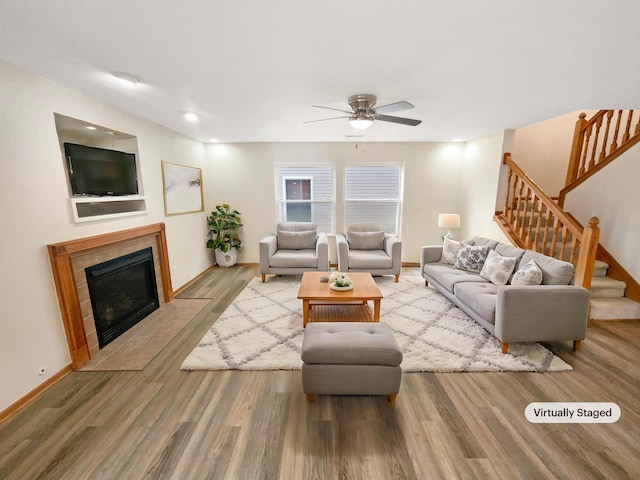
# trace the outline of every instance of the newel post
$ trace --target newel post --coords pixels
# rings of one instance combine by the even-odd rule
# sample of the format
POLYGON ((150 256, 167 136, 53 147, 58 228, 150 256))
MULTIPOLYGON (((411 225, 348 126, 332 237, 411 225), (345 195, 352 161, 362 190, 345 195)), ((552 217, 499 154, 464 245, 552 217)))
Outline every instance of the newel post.
POLYGON ((565 184, 566 187, 577 178, 585 135, 585 125, 587 124, 586 113, 581 112, 575 126, 570 156, 565 184))
POLYGON ((581 243, 580 250, 576 267, 575 278, 575 284, 585 288, 590 289, 596 255, 597 248, 599 241, 600 230, 598 226, 600 220, 596 217, 591 217, 588 226, 584 228, 581 243))

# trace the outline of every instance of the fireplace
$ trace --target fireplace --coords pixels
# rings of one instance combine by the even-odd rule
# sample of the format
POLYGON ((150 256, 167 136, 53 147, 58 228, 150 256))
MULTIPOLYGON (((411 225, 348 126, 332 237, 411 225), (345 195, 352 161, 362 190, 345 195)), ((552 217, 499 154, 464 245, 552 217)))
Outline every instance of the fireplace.
POLYGON ((154 253, 154 265, 159 302, 171 302, 173 296, 164 223, 157 223, 124 230, 47 245, 61 313, 73 369, 79 369, 88 362, 92 354, 99 352, 99 346, 86 278, 85 268, 142 250, 151 246, 154 253))
POLYGON ((159 308, 159 302, 153 260, 152 248, 145 249, 85 268, 85 271, 93 315, 100 349, 128 330, 155 310, 159 308))

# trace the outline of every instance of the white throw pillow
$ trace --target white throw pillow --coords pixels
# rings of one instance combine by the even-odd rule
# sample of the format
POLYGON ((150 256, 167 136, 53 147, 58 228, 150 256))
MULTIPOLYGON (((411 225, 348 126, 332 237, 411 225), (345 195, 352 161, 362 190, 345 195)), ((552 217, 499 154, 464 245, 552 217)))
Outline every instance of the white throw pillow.
POLYGON ((522 286, 531 285, 540 285, 543 280, 543 273, 533 259, 526 264, 520 267, 516 272, 513 277, 511 281, 511 285, 518 285, 522 286))
POLYGON ((460 242, 449 238, 445 238, 444 240, 442 252, 440 262, 453 265, 456 263, 457 256, 461 245, 473 245, 473 240, 467 240, 460 242))
POLYGON ((471 246, 463 243, 459 250, 454 267, 458 269, 477 272, 481 271, 489 250, 487 246, 471 246))
POLYGON ((517 258, 513 257, 506 257, 501 255, 494 250, 490 250, 480 273, 481 276, 496 285, 506 285, 516 265, 517 258))

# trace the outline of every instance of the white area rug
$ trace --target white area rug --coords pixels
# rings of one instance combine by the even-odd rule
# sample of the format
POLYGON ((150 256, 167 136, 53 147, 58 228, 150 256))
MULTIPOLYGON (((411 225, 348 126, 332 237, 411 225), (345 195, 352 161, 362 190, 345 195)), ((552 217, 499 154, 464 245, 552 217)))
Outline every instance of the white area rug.
MULTIPOLYGON (((499 341, 471 319, 447 299, 431 288, 426 287, 420 276, 403 276, 397 284, 392 276, 374 278, 384 296, 381 305, 381 321, 390 326, 403 352, 402 370, 407 372, 549 371, 572 370, 570 366, 538 343, 510 344, 509 354, 502 354, 499 341)), ((213 325, 182 365, 182 370, 299 370, 302 364, 300 354, 303 335, 302 320, 302 302, 296 298, 301 277, 270 277, 265 284, 258 278, 254 278, 213 325)))

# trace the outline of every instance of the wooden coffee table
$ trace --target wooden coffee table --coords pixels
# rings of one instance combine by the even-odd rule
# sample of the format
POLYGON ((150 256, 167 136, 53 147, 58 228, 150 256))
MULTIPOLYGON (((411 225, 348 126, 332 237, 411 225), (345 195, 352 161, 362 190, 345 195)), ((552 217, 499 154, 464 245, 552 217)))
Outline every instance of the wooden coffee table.
POLYGON ((349 272, 349 276, 353 281, 354 289, 347 291, 335 291, 329 288, 328 282, 320 282, 321 277, 328 276, 330 272, 304 272, 297 296, 303 303, 303 326, 312 321, 349 321, 380 322, 380 303, 383 295, 369 273, 349 272), (373 313, 368 305, 369 300, 373 302, 373 313))

